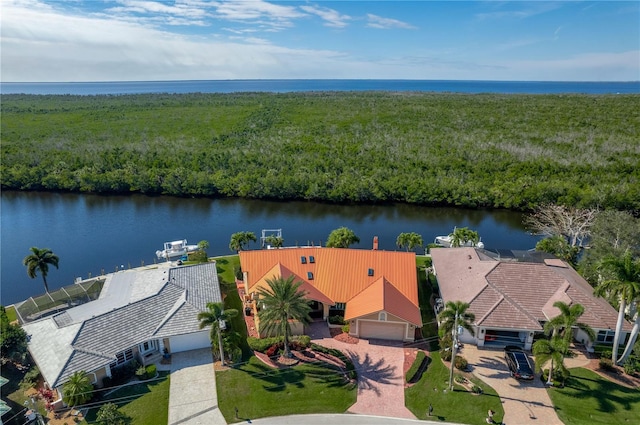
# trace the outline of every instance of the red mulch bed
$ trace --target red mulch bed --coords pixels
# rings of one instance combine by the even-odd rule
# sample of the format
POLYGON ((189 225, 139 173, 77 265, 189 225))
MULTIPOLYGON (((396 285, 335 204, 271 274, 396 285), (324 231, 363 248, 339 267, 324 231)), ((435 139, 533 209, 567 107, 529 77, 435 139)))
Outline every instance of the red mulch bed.
POLYGON ((352 336, 347 333, 343 332, 342 329, 338 328, 330 328, 330 333, 333 338, 341 342, 349 344, 358 344, 359 342, 359 338, 355 337, 352 336))

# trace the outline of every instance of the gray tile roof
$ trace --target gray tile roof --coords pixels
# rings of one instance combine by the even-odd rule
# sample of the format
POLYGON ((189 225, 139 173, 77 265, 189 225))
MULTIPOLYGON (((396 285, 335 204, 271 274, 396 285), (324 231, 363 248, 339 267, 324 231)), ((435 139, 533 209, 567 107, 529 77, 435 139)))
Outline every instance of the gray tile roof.
POLYGON ((105 303, 95 309, 85 305, 79 314, 70 314, 71 310, 29 325, 34 333, 30 347, 31 352, 39 366, 45 365, 43 373, 48 382, 54 387, 61 385, 70 375, 79 370, 93 371, 112 362, 116 354, 147 340, 191 333, 198 331, 197 313, 206 309, 207 302, 222 302, 215 263, 169 269, 167 274, 157 270, 145 276, 151 270, 138 270, 139 276, 134 271, 120 272, 117 280, 111 279, 111 289, 116 289, 119 281, 128 294, 123 297, 111 297, 109 304, 111 311, 104 311, 105 303), (164 276, 168 281, 161 285, 156 281, 164 276), (112 303, 117 298, 124 304, 116 306, 112 303), (131 303, 129 302, 143 294, 147 296, 131 303), (87 317, 92 310, 96 315, 87 317), (139 294, 135 298, 130 294, 139 294), (142 285, 146 288, 137 288, 142 285))

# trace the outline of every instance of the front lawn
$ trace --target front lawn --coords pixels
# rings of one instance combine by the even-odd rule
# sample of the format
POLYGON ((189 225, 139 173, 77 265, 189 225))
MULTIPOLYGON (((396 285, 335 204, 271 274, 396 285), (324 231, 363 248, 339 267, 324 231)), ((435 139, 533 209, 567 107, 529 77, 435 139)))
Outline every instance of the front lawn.
POLYGON ((592 371, 582 368, 570 369, 572 375, 566 382, 564 388, 551 388, 547 390, 559 417, 566 424, 625 424, 638 423, 640 416, 640 389, 630 389, 611 382, 592 371))
MULTIPOLYGON (((160 372, 158 380, 150 381, 127 386, 120 389, 104 397, 101 402, 106 402, 111 401, 117 404, 120 411, 131 418, 131 423, 137 425, 147 425, 166 424, 168 421, 168 414, 170 385, 169 372, 160 372)), ((98 409, 90 409, 85 420, 82 424, 91 423, 95 422, 98 409)))
POLYGON ((448 391, 449 371, 442 362, 438 352, 434 352, 430 354, 432 360, 422 377, 417 383, 405 390, 405 405, 419 419, 425 419, 468 424, 486 425, 485 419, 489 409, 496 411, 494 418, 498 422, 504 417, 504 411, 498 395, 490 386, 478 380, 474 382, 484 390, 483 395, 475 395, 454 383, 454 391, 448 391), (429 419, 427 410, 430 403, 433 407, 433 416, 429 419))
POLYGON ((341 372, 331 367, 305 364, 286 369, 274 369, 267 366, 254 356, 246 363, 238 367, 216 373, 216 380, 218 395, 218 403, 221 411, 228 422, 236 422, 234 408, 238 408, 240 418, 247 419, 274 416, 316 413, 344 413, 356 400, 357 385, 345 381, 341 372))

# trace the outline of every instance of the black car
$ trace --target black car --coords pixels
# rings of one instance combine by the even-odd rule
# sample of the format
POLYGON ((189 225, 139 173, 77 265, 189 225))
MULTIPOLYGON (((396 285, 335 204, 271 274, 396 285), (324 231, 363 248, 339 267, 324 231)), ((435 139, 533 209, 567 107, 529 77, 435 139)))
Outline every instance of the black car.
POLYGON ((525 352, 518 347, 508 346, 504 350, 504 357, 510 371, 511 375, 517 379, 531 380, 534 379, 534 373, 529 360, 525 352))

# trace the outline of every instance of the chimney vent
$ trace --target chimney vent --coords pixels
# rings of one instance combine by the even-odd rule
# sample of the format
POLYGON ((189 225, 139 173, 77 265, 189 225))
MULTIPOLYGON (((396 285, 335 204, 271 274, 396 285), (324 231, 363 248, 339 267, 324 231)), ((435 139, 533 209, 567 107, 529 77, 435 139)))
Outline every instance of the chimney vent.
POLYGON ((374 236, 373 241, 373 250, 378 250, 378 236, 374 236))

